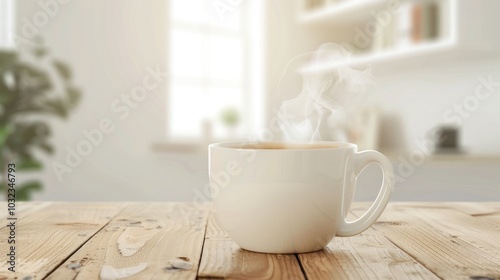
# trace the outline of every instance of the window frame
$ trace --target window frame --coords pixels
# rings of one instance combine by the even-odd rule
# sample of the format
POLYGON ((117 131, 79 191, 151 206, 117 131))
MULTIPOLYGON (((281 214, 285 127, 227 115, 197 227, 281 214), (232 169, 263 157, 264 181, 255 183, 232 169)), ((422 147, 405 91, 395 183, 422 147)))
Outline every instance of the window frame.
POLYGON ((1 0, 0 3, 0 49, 13 49, 15 46, 14 38, 13 37, 15 30, 15 24, 14 20, 15 16, 15 0, 1 0))
MULTIPOLYGON (((233 88, 241 90, 241 103, 246 105, 241 107, 241 113, 244 117, 240 125, 244 135, 242 136, 247 138, 256 134, 258 126, 260 128, 264 118, 263 113, 265 107, 262 88, 263 82, 262 40, 264 35, 262 31, 263 23, 255 24, 252 21, 251 15, 260 14, 259 19, 264 17, 264 6, 262 0, 253 0, 251 5, 247 2, 245 7, 236 7, 237 9, 246 9, 240 13, 239 28, 233 30, 219 26, 209 25, 204 21, 191 23, 176 19, 173 19, 169 11, 168 22, 169 26, 168 31, 168 59, 170 60, 172 56, 171 43, 171 33, 175 30, 196 33, 206 40, 207 37, 216 36, 228 38, 239 38, 242 45, 241 51, 242 61, 242 67, 240 81, 222 81, 216 80, 218 85, 222 87, 233 88), (261 35, 261 39, 252 46, 249 43, 257 37, 261 35)), ((168 142, 173 143, 199 143, 205 140, 214 141, 224 141, 229 139, 217 139, 211 134, 212 139, 206 139, 200 124, 200 137, 193 136, 185 137, 173 134, 171 127, 171 122, 169 109, 172 101, 172 89, 174 84, 193 86, 198 86, 203 89, 207 90, 214 80, 209 77, 208 72, 202 72, 201 77, 197 78, 175 77, 170 68, 169 70, 170 76, 168 80, 166 99, 165 130, 165 134, 168 142)), ((209 57, 207 47, 203 51, 202 57, 209 57)))

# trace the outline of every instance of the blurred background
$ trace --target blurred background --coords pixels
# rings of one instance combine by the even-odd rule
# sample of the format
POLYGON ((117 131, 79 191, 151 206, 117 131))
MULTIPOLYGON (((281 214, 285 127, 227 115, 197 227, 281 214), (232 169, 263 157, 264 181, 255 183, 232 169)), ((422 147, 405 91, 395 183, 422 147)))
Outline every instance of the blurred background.
MULTIPOLYGON (((113 1, 87 0, 0 0, 0 138, 4 182, 7 162, 17 162, 17 184, 23 187, 24 199, 81 201, 106 200, 182 201, 203 200, 208 181, 207 144, 214 142, 236 140, 282 140, 284 127, 279 126, 279 111, 283 102, 299 96, 312 77, 352 77, 346 81, 351 88, 361 73, 372 73, 374 83, 333 100, 337 110, 323 123, 319 132, 323 140, 355 141, 361 149, 378 149, 393 161, 396 175, 395 200, 449 200, 486 201, 500 199, 500 35, 497 30, 500 2, 493 0, 258 0, 246 1, 224 0, 135 0, 113 1), (336 52, 311 61, 311 53, 328 43, 335 43, 336 52)), ((381 178, 378 166, 369 166, 358 180, 357 200, 370 200, 376 195, 381 178)))

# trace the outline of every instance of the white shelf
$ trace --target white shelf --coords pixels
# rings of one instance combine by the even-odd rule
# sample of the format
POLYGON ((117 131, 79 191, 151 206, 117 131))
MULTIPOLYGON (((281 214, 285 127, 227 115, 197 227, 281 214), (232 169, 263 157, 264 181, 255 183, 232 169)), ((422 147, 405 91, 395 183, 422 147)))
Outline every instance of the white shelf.
POLYGON ((318 63, 314 65, 310 65, 299 70, 299 72, 304 74, 317 72, 320 71, 328 71, 343 67, 354 67, 371 65, 374 66, 391 63, 397 63, 401 61, 405 61, 409 63, 412 61, 422 61, 422 57, 428 59, 434 57, 442 60, 445 56, 452 55, 456 47, 456 43, 450 39, 446 41, 423 42, 417 45, 392 49, 379 52, 356 56, 340 61, 327 61, 318 63))
POLYGON ((385 6, 390 0, 344 0, 341 2, 330 4, 328 4, 322 7, 318 7, 310 10, 303 11, 299 19, 302 23, 309 24, 324 24, 351 21, 361 21, 370 16, 369 12, 385 6))
MULTIPOLYGON (((402 66, 407 68, 422 65, 426 62, 449 61, 460 59, 470 59, 481 58, 490 54, 500 55, 500 36, 497 29, 498 10, 500 10, 500 0, 435 0, 439 7, 439 37, 431 41, 424 41, 414 45, 408 45, 404 47, 398 46, 364 54, 354 55, 341 61, 321 61, 298 70, 299 73, 313 73, 317 71, 328 71, 343 67, 352 67, 372 65, 378 69, 387 69, 402 66)), ((346 0, 312 10, 302 10, 298 20, 305 25, 331 26, 333 24, 348 25, 342 28, 355 28, 360 23, 368 22, 374 18, 373 13, 388 9, 391 0, 346 0)))
MULTIPOLYGON (((428 154, 425 159, 425 163, 446 164, 454 164, 489 163, 500 164, 500 154, 474 154, 463 152, 465 153, 436 153, 428 154)), ((407 159, 411 156, 411 151, 382 150, 380 151, 393 162, 398 161, 401 157, 407 159)))

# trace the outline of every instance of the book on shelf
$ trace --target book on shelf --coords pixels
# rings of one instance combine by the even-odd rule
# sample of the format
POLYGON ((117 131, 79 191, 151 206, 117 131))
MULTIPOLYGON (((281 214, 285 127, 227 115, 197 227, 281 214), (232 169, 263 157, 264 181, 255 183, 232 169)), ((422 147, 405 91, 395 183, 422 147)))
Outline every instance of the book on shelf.
POLYGON ((342 2, 355 1, 360 1, 358 0, 303 0, 305 11, 309 11, 314 10, 320 8, 325 8, 325 7, 334 5, 338 4, 342 2))
POLYGON ((439 36, 438 32, 439 28, 439 23, 438 19, 439 19, 438 7, 437 3, 427 3, 424 7, 422 11, 422 20, 421 29, 422 39, 426 40, 430 40, 438 38, 439 36))
POLYGON ((397 17, 397 39, 396 39, 398 47, 403 47, 420 43, 424 41, 432 40, 438 37, 438 7, 436 2, 405 2, 401 7, 401 11, 397 17))
POLYGON ((305 0, 304 3, 304 7, 306 11, 309 11, 317 9, 325 6, 325 2, 328 0, 305 0))

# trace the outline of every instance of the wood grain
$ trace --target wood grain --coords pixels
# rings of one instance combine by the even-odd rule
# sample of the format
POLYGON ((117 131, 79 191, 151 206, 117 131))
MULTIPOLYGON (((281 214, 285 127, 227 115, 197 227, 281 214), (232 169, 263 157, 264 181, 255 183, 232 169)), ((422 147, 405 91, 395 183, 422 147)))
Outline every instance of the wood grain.
POLYGON ((207 209, 200 209, 186 203, 134 203, 128 206, 105 227, 46 279, 114 279, 109 276, 114 273, 121 276, 130 275, 129 279, 195 279, 202 248, 208 215, 207 209), (192 265, 183 269, 172 267, 173 262, 192 265))
MULTIPOLYGON (((30 214, 39 211, 52 204, 54 202, 16 202, 15 211, 15 216, 19 219, 23 219, 30 214)), ((8 210, 7 203, 5 202, 1 202, 0 205, 1 212, 0 213, 0 220, 3 220, 2 221, 6 219, 8 215, 7 208, 8 210)), ((1 224, 0 225, 0 229, 6 227, 7 223, 3 223, 1 224)))
POLYGON ((450 209, 440 209, 438 210, 430 208, 423 209, 421 208, 406 208, 405 210, 408 214, 425 221, 431 226, 438 230, 451 235, 452 238, 457 238, 470 244, 481 250, 492 257, 492 259, 498 259, 500 264, 500 241, 499 237, 500 227, 500 223, 491 223, 456 210, 450 209))
MULTIPOLYGON (((453 202, 433 203, 417 202, 391 203, 375 225, 360 235, 346 238, 336 238, 322 251, 296 255, 281 255, 254 253, 240 249, 220 226, 208 208, 198 208, 186 203, 66 203, 39 202, 35 203, 20 203, 17 208, 17 273, 7 272, 6 255, 2 253, 7 246, 7 238, 0 238, 1 252, 0 280, 11 279, 120 279, 191 279, 197 278, 252 279, 306 279, 362 279, 500 279, 500 203, 485 203, 453 202)), ((370 205, 366 203, 355 203, 352 209, 353 217, 360 216, 370 205)), ((1 224, 0 236, 8 236, 6 224, 1 224)), ((6 219, 5 213, 0 216, 6 219)))
MULTIPOLYGON (((17 260, 16 273, 9 272, 6 262, 6 255, 2 253, 0 257, 0 278, 11 279, 15 277, 19 279, 41 279, 47 275, 98 231, 122 208, 122 204, 72 203, 53 203, 40 210, 18 218, 16 230, 16 254, 17 260)), ((1 238, 0 242, 2 250, 7 247, 7 239, 1 238)), ((0 232, 0 236, 8 236, 7 228, 3 228, 0 232)), ((33 204, 35 209, 41 204, 33 204)))
POLYGON ((440 279, 435 275, 385 238, 381 233, 371 229, 369 229, 362 234, 350 237, 335 237, 324 250, 306 254, 299 254, 299 258, 301 262, 308 279, 440 279))
POLYGON ((451 206, 455 209, 470 215, 480 220, 495 224, 496 225, 500 224, 500 203, 498 202, 475 203, 471 202, 463 203, 451 203, 451 206))
MULTIPOLYGON (((474 216, 487 215, 489 214, 500 213, 500 202, 483 202, 479 203, 475 202, 445 202, 444 205, 461 212, 474 216)), ((430 207, 434 206, 439 203, 427 203, 430 207)), ((500 196, 498 199, 500 200, 500 196)))
MULTIPOLYGON (((466 241, 458 237, 454 231, 443 227, 438 228, 434 227, 441 222, 443 217, 436 216, 432 217, 415 215, 415 207, 403 207, 396 205, 390 205, 379 220, 374 226, 376 230, 381 232, 393 243, 440 277, 444 279, 474 279, 471 277, 489 277, 493 279, 500 278, 500 260, 490 255, 480 248, 478 248, 471 244, 472 240, 466 241)), ((474 238, 479 242, 482 237, 479 235, 474 238)), ((438 213, 444 209, 433 210, 438 213)))
POLYGON ((266 254, 250 252, 242 249, 228 237, 227 233, 223 230, 217 222, 215 217, 212 213, 209 220, 206 237, 203 250, 199 273, 200 278, 248 279, 304 279, 300 266, 295 255, 266 254))

